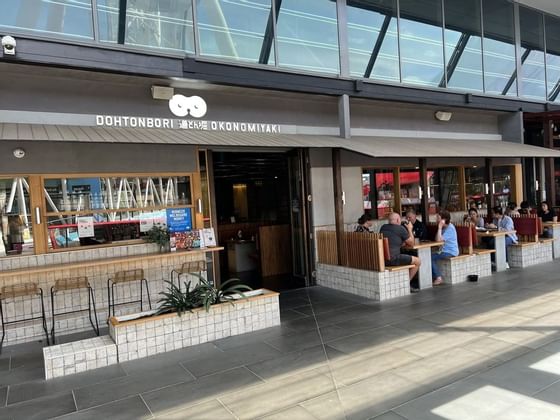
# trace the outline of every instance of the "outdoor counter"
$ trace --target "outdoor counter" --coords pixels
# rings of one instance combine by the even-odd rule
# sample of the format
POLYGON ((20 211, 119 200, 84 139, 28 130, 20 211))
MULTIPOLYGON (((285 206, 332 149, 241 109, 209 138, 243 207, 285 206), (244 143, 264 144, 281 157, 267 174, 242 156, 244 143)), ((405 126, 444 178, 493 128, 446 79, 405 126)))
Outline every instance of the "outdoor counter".
MULTIPOLYGON (((56 330, 57 336, 91 329, 88 313, 88 288, 62 290, 51 298, 50 290, 57 280, 86 276, 93 293, 99 324, 103 328, 108 317, 108 280, 120 271, 137 270, 142 273, 148 285, 150 300, 153 308, 160 298, 159 294, 168 288, 166 281, 171 280, 171 271, 180 269, 185 262, 204 262, 203 266, 208 266, 207 254, 221 251, 224 247, 216 247, 182 251, 161 253, 157 252, 158 247, 152 244, 141 244, 132 246, 90 250, 81 250, 35 256, 22 256, 0 260, 0 294, 4 287, 16 286, 35 282, 43 292, 45 309, 49 332, 53 323, 51 299, 54 300, 56 330), (72 312, 66 315, 57 314, 72 312)), ((114 288, 116 316, 140 311, 139 299, 142 295, 145 309, 149 305, 145 286, 141 293, 140 281, 119 281, 114 288)), ((10 298, 2 301, 4 320, 10 322, 40 315, 41 301, 37 295, 10 298)), ((31 341, 44 338, 44 334, 41 319, 30 322, 20 322, 9 326, 6 331, 5 345, 31 341)), ((199 273, 207 278, 207 270, 199 273)))

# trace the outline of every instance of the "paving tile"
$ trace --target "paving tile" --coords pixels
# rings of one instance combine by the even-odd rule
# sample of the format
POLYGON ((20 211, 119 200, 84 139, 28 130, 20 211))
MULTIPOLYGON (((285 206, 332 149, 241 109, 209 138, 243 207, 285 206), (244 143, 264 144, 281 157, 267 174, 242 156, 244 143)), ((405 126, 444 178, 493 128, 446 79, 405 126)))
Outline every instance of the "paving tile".
POLYGON ((396 342, 406 337, 409 332, 390 326, 388 326, 369 331, 364 332, 330 342, 329 345, 333 348, 342 352, 350 354, 371 351, 378 347, 391 347, 396 342))
POLYGON ((434 355, 393 369, 394 373, 411 381, 427 385, 433 389, 437 388, 498 364, 498 360, 486 356, 482 356, 478 353, 460 348, 452 348, 434 355))
POLYGON ((247 387, 251 387, 263 382, 248 370, 244 368, 236 368, 231 370, 208 376, 189 382, 171 386, 158 390, 142 394, 145 401, 152 412, 156 416, 160 416, 204 402, 208 400, 212 400, 222 395, 238 391, 247 387))
POLYGON ((0 372, 3 372, 9 370, 10 366, 10 357, 12 356, 6 356, 8 357, 0 358, 0 372))
POLYGON ((196 377, 199 377, 238 367, 252 363, 275 358, 283 354, 282 353, 264 342, 262 343, 255 343, 226 350, 221 355, 212 354, 181 363, 183 366, 196 377))
POLYGON ((56 394, 8 406, 0 409, 0 419, 11 419, 40 420, 64 415, 70 413, 75 412, 76 408, 73 397, 71 392, 64 392, 66 393, 56 394))
POLYGON ((211 343, 221 350, 225 350, 257 342, 265 342, 287 335, 294 333, 295 332, 284 325, 281 325, 250 333, 229 337, 215 341, 211 343))
POLYGON ((520 327, 518 328, 512 328, 492 334, 489 337, 507 342, 512 344, 521 345, 534 349, 537 349, 551 342, 558 340, 558 333, 553 330, 536 329, 520 327))
POLYGON ((534 398, 549 402, 560 406, 560 382, 555 382, 557 383, 552 384, 541 391, 533 395, 533 399, 534 398))
POLYGON ((330 365, 332 374, 336 381, 345 385, 350 385, 363 380, 377 375, 382 372, 410 363, 419 359, 419 357, 400 349, 392 348, 388 349, 384 348, 385 351, 378 350, 376 351, 358 354, 340 358, 332 361, 330 365))
POLYGON ((332 379, 325 372, 329 371, 321 368, 272 381, 232 394, 219 398, 228 409, 240 418, 257 418, 292 406, 301 402, 329 392, 334 390, 334 384, 332 379))
POLYGON ((455 347, 462 346, 471 341, 475 340, 481 336, 480 332, 472 332, 460 331, 453 329, 445 329, 437 332, 432 332, 422 335, 405 339, 395 344, 395 347, 405 348, 409 352, 421 357, 426 357, 440 353, 445 350, 455 347))
POLYGON ((79 411, 68 416, 63 417, 64 419, 87 420, 109 419, 114 420, 136 420, 153 418, 152 415, 145 404, 139 396, 135 396, 82 411, 79 411))
POLYGON ((531 395, 551 385, 560 379, 558 375, 535 369, 530 366, 551 356, 545 351, 536 350, 504 363, 481 373, 476 376, 490 384, 506 389, 527 395, 531 395))
POLYGON ((317 331, 315 330, 297 334, 293 334, 285 336, 282 336, 265 340, 266 343, 284 353, 286 353, 301 350, 321 344, 321 340, 317 331))
POLYGON ((44 379, 21 383, 10 386, 8 404, 12 404, 33 399, 44 396, 71 390, 75 388, 99 383, 117 378, 127 376, 124 371, 118 364, 113 366, 105 367, 86 372, 46 381, 44 379))
POLYGON ((531 351, 531 348, 515 345, 501 340, 497 340, 491 337, 482 337, 462 345, 463 349, 475 352, 485 356, 492 357, 499 360, 506 361, 510 360, 528 352, 531 351))
POLYGON ((386 372, 381 374, 347 387, 341 388, 339 392, 342 403, 345 409, 347 419, 367 419, 378 415, 385 412, 390 409, 424 394, 428 391, 427 387, 413 382, 396 375, 390 372, 386 372), (371 390, 383 389, 381 393, 373 392, 371 390))
POLYGON ((13 370, 20 368, 30 369, 44 367, 42 355, 42 351, 40 355, 36 353, 18 354, 12 355, 11 360, 10 369, 13 370))
POLYGON ((372 418, 371 420, 407 420, 407 419, 399 415, 393 411, 390 411, 385 413, 378 416, 372 418))
MULTIPOLYGON (((249 369, 261 378, 269 380, 289 375, 293 375, 325 365, 327 358, 323 346, 319 345, 310 348, 289 353, 273 359, 248 365, 249 369)), ((331 348, 327 353, 329 360, 342 356, 343 354, 331 348)))
POLYGON ((340 399, 339 394, 335 391, 333 391, 315 398, 305 401, 300 404, 307 412, 317 419, 342 420, 346 420, 346 417, 343 405, 340 399))
POLYGON ((307 315, 292 309, 286 309, 288 310, 284 310, 280 311, 280 315, 282 323, 283 322, 290 321, 305 318, 309 316, 307 315))
POLYGON ((42 367, 40 368, 34 368, 30 369, 22 368, 14 370, 5 371, 0 374, 0 386, 12 385, 21 383, 40 379, 44 379, 44 368, 42 367))
POLYGON ((175 420, 182 420, 186 419, 193 420, 232 420, 236 418, 217 400, 207 402, 181 410, 166 414, 160 417, 156 419, 175 420))
POLYGON ((295 406, 279 412, 262 417, 263 420, 296 420, 294 419, 301 420, 315 420, 317 419, 301 406, 295 406))
POLYGON ((153 368, 131 374, 111 381, 107 381, 88 386, 78 387, 74 392, 77 406, 79 410, 86 409, 95 406, 118 400, 137 394, 154 390, 171 385, 193 381, 194 377, 190 373, 178 366, 173 365, 160 368, 153 368))
POLYGON ((176 368, 180 368, 179 363, 195 359, 202 356, 216 355, 218 358, 223 352, 212 343, 205 343, 198 345, 189 347, 148 357, 126 362, 120 364, 127 373, 141 372, 154 369, 161 368, 165 366, 176 366, 176 368))

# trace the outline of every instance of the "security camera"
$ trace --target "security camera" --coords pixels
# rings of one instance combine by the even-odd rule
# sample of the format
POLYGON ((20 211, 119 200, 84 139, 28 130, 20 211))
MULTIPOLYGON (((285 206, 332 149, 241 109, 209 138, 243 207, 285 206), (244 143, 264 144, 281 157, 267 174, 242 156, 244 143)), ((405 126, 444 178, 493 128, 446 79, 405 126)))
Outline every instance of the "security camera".
POLYGON ((4 55, 15 55, 16 45, 16 40, 11 36, 3 36, 1 40, 2 48, 3 46, 3 51, 4 55))

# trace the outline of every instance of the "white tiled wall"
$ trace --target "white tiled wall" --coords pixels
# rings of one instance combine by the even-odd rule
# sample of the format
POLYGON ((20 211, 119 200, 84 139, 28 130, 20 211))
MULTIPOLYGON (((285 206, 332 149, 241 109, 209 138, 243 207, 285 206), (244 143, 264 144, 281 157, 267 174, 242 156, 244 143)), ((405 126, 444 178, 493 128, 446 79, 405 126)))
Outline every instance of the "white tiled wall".
POLYGON ((53 346, 43 348, 43 352, 45 367, 45 376, 46 380, 54 378, 82 372, 107 366, 118 363, 117 356, 117 348, 110 336, 102 336, 94 338, 53 346))
POLYGON ((453 284, 466 282, 469 275, 478 275, 479 278, 491 276, 491 255, 487 253, 476 254, 465 257, 454 258, 442 260, 438 262, 444 282, 453 284))
POLYGON ((260 296, 246 300, 239 300, 232 304, 228 303, 212 306, 209 312, 199 309, 179 315, 172 314, 114 325, 110 324, 109 329, 110 335, 117 345, 119 362, 137 359, 160 353, 166 352, 227 337, 280 325, 280 318, 278 294, 274 293, 260 296))
POLYGON ((540 242, 529 245, 519 246, 510 246, 508 250, 509 254, 509 263, 510 267, 522 268, 543 263, 550 262, 553 260, 553 256, 552 249, 553 245, 551 241, 546 241, 544 242, 540 242))
POLYGON ((379 301, 385 300, 410 294, 409 275, 408 270, 388 271, 380 272, 361 270, 346 267, 323 264, 317 264, 317 284, 326 287, 354 294, 379 301))

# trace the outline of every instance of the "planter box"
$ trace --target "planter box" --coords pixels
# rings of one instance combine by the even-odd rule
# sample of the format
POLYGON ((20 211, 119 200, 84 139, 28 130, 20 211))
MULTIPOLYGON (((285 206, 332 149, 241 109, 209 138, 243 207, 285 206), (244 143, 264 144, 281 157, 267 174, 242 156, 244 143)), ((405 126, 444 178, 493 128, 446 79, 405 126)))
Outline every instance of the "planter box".
MULTIPOLYGON (((235 300, 233 304, 228 302, 212 306, 208 312, 203 308, 198 308, 179 316, 175 313, 131 319, 131 315, 125 318, 111 317, 109 324, 109 333, 117 347, 118 357, 119 362, 137 359, 215 340, 280 325, 280 317, 278 293, 263 289, 247 293, 248 298, 235 300)), ((138 316, 149 315, 145 313, 138 316)))

